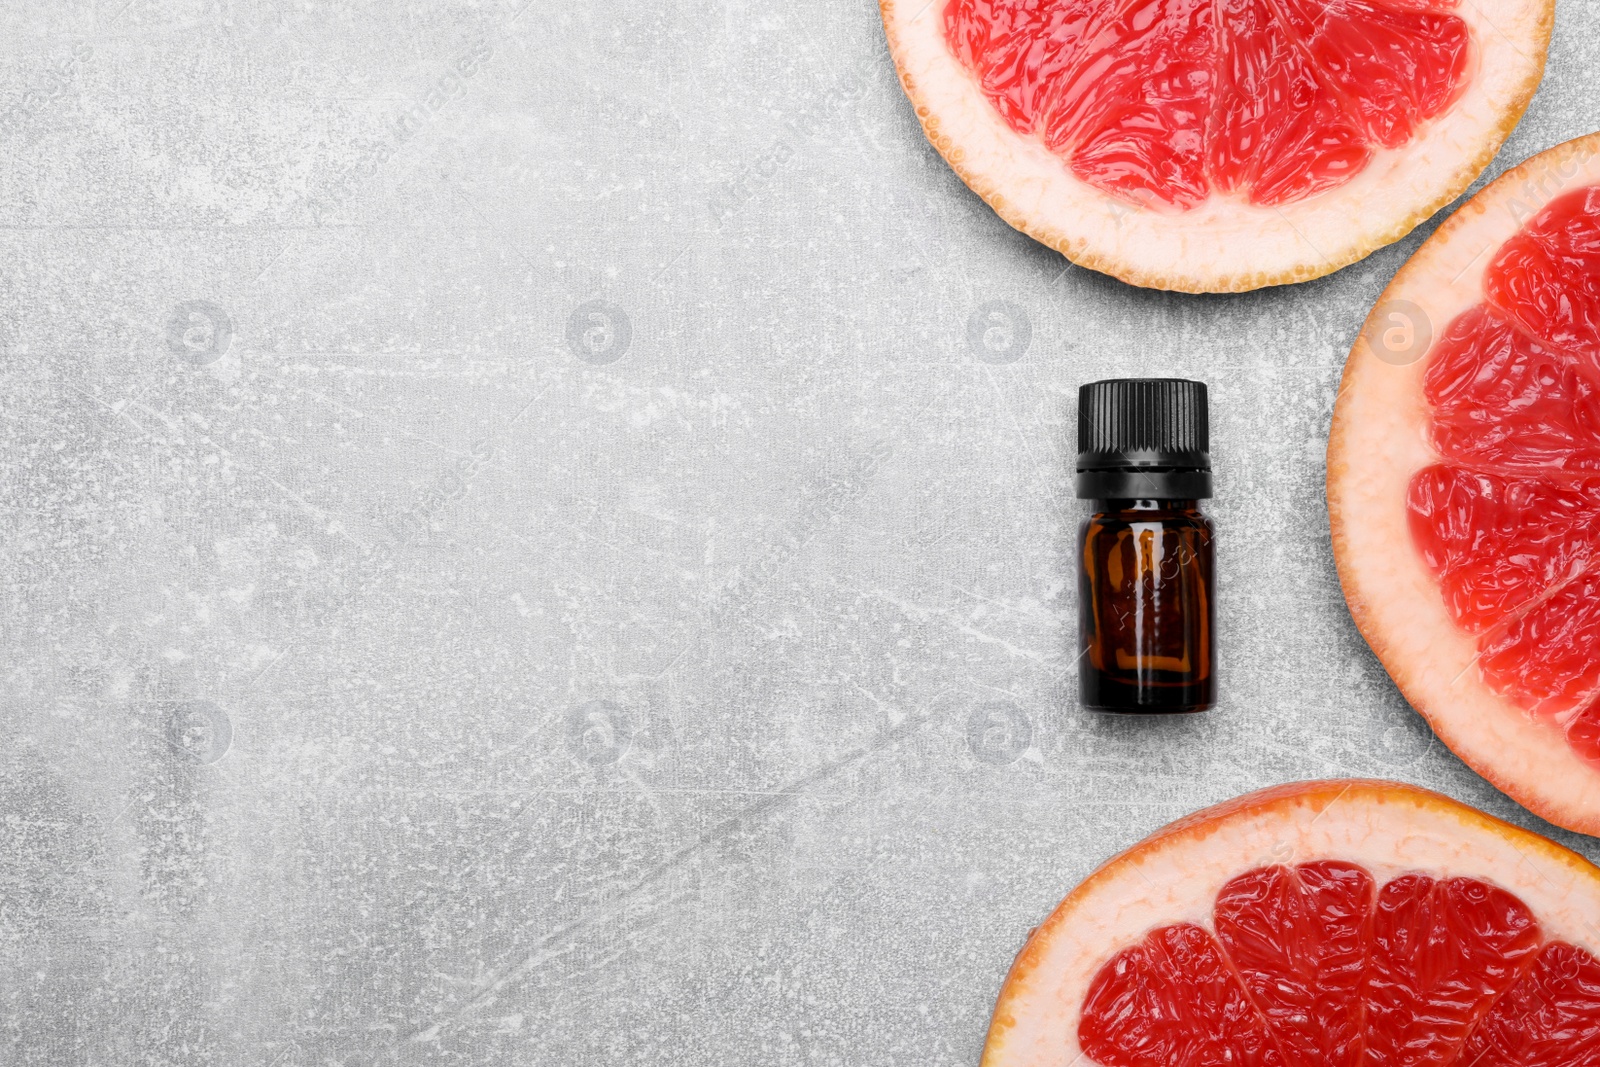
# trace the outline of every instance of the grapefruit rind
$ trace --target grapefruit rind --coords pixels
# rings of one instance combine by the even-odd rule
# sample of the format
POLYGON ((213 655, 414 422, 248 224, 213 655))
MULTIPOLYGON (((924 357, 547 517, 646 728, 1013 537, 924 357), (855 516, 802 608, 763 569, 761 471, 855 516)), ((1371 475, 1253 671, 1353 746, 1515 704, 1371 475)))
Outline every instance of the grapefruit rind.
POLYGON ((1228 880, 1254 866, 1332 858, 1360 863, 1380 882, 1410 872, 1479 879, 1515 894, 1533 911, 1545 936, 1595 952, 1600 946, 1600 868, 1559 845, 1433 792, 1389 781, 1335 780, 1291 784, 1249 794, 1177 821, 1104 864, 1068 895, 1030 937, 1015 960, 998 997, 982 1058, 982 1067, 1060 1067, 1081 1057, 1077 1031, 1079 1009, 1098 970, 1112 954, 1166 923, 1192 922, 1210 928, 1214 899, 1228 880))
POLYGON ((1077 179, 1039 139, 1020 135, 1006 123, 950 49, 942 32, 946 0, 879 0, 887 38, 902 84, 930 141, 961 178, 1009 224, 1079 264, 1138 286, 1192 292, 1237 292, 1320 277, 1355 262, 1405 234, 1463 192, 1489 162, 1525 110, 1541 78, 1554 16, 1554 0, 1507 0, 1488 15, 1479 4, 1465 3, 1455 12, 1469 24, 1476 54, 1472 76, 1460 99, 1400 149, 1379 149, 1363 172, 1340 187, 1282 207, 1254 207, 1240 198, 1217 195, 1181 214, 1144 208, 1112 197, 1077 179))
POLYGON ((1600 183, 1600 133, 1552 148, 1502 175, 1461 208, 1417 251, 1384 291, 1352 349, 1345 368, 1328 446, 1327 493, 1333 548, 1343 590, 1354 621, 1403 694, 1453 752, 1495 786, 1541 817, 1571 830, 1600 835, 1600 770, 1575 753, 1557 720, 1527 715, 1481 681, 1478 671, 1479 639, 1452 620, 1439 585, 1414 548, 1405 501, 1413 475, 1440 458, 1429 443, 1430 414, 1423 390, 1427 351, 1410 363, 1382 358, 1370 342, 1398 309, 1437 338, 1456 317, 1484 300, 1484 273, 1495 252, 1551 200, 1565 192, 1600 183))

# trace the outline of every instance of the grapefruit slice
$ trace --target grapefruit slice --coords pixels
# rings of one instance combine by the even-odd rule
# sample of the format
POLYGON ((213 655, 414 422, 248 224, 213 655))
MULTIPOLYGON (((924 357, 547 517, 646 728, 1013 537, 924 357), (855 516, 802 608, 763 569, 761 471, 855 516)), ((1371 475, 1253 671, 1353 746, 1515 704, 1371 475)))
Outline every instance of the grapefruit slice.
POLYGON ((1078 263, 1138 285, 1189 291, 1236 291, 1317 277, 1349 264, 1401 236, 1462 192, 1487 163, 1523 112, 1542 74, 1555 0, 1498 0, 1493 5, 1445 0, 879 0, 889 45, 903 85, 930 140, 967 184, 1006 221, 1078 263))
POLYGON ((1101 867, 1066 897, 1020 951, 999 994, 982 1059, 984 1067, 1434 1067, 1576 1067, 1600 1063, 1600 870, 1573 852, 1432 792, 1378 780, 1297 783, 1251 794, 1177 821, 1101 867))
POLYGON ((1348 358, 1328 448, 1328 498, 1334 550, 1345 594, 1357 624, 1404 694, 1456 754, 1504 791, 1547 820, 1581 832, 1600 833, 1600 139, 1600 133, 1549 150, 1500 177, 1449 219, 1397 274, 1374 309, 1348 358))

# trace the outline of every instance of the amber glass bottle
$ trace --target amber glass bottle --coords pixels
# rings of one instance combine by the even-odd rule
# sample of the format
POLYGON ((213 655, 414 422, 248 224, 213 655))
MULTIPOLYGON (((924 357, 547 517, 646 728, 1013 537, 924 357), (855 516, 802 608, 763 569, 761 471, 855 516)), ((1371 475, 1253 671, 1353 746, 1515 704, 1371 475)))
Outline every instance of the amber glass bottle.
POLYGON ((1212 494, 1205 384, 1181 379, 1123 379, 1090 383, 1080 389, 1077 496, 1094 501, 1094 514, 1082 525, 1080 556, 1080 700, 1086 707, 1111 711, 1161 713, 1203 711, 1215 702, 1213 529, 1198 503, 1212 494))

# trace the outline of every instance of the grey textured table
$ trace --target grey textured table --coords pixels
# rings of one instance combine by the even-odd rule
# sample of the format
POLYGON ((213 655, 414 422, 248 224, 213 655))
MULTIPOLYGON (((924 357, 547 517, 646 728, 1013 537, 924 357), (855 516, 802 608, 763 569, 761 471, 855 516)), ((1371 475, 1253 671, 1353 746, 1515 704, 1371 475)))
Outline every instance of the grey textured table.
MULTIPOLYGON (((10 0, 3 21, 0 298, 0 591, 0 1060, 7 1064, 971 1064, 1000 978, 1031 924, 1099 861, 1172 818, 1255 787, 1309 776, 1382 775, 1418 782, 1549 833, 1442 749, 1400 697, 1347 618, 1330 556, 1322 492, 1324 439, 1344 355, 1366 310, 1424 232, 1321 282, 1236 297, 1197 298, 1137 290, 1075 267, 1010 230, 961 185, 925 142, 894 80, 873 4, 862 2, 375 3, 10 0), (1213 385, 1224 699, 1211 715, 1162 723, 1098 718, 1075 709, 1070 433, 1076 385, 1099 375, 1197 375, 1213 385)), ((1546 83, 1491 172, 1597 126, 1600 4, 1562 0, 1546 83)))

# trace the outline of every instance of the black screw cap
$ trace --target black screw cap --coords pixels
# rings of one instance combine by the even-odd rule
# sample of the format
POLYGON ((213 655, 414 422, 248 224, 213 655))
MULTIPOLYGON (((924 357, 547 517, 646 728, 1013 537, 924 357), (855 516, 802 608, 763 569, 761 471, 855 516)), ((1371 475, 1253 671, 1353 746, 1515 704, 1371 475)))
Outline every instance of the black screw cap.
POLYGON ((1076 492, 1079 498, 1185 500, 1210 498, 1213 489, 1209 448, 1209 416, 1206 384, 1184 379, 1115 379, 1093 382, 1080 387, 1076 492))

